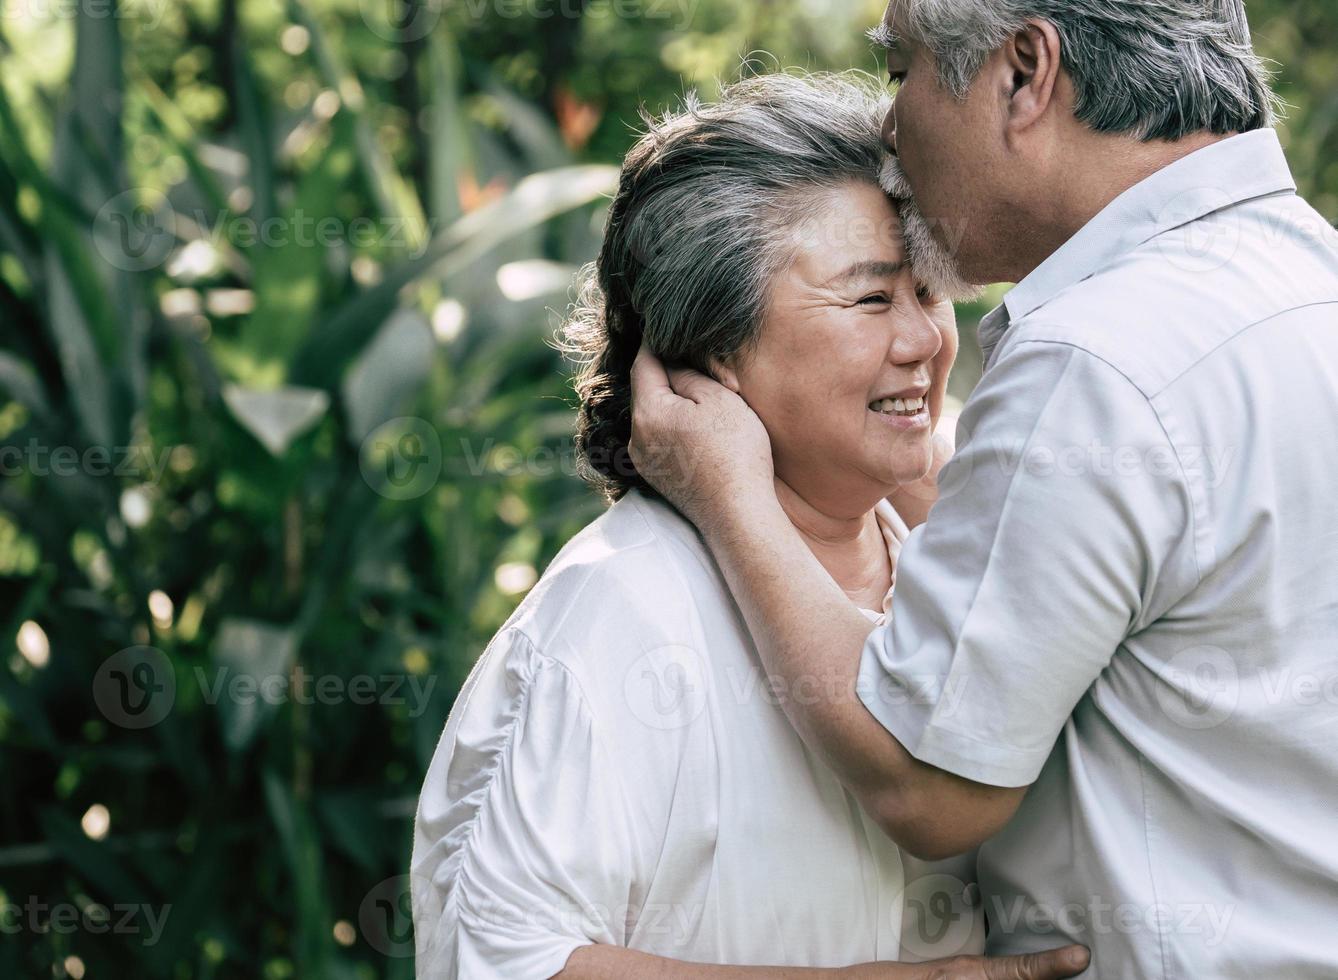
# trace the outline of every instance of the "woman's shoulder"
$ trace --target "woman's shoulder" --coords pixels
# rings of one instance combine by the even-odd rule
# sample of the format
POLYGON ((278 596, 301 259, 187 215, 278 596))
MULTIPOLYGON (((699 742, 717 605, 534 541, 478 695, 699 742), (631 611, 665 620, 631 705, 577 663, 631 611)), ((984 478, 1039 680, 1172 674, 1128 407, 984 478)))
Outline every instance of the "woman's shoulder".
POLYGON ((693 526, 667 504, 634 491, 617 502, 570 541, 555 558, 506 625, 524 632, 544 654, 566 662, 581 651, 604 650, 607 643, 619 648, 693 642, 704 604, 728 602, 728 592, 703 542, 693 526))

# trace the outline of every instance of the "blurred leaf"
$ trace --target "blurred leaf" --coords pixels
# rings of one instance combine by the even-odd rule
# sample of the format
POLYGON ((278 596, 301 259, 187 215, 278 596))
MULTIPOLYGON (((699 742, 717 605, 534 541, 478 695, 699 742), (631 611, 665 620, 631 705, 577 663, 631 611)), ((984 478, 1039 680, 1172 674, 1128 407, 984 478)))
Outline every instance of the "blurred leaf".
POLYGON ((383 857, 380 853, 381 831, 384 820, 377 811, 380 796, 370 789, 325 795, 318 800, 317 812, 328 829, 331 842, 351 860, 373 875, 382 864, 383 857))
POLYGON ((397 409, 418 390, 430 372, 435 346, 427 320, 416 310, 400 310, 389 319, 351 367, 343 385, 343 398, 348 414, 349 437, 353 443, 360 443, 378 426, 397 414, 397 409))
POLYGON ((326 962, 329 958, 330 923, 323 890, 323 873, 318 834, 309 814, 273 770, 266 769, 263 778, 264 792, 268 811, 286 856, 296 901, 296 914, 298 959, 303 976, 322 977, 327 975, 326 962))
POLYGON ((22 403, 36 416, 43 419, 50 414, 50 408, 40 382, 31 367, 10 354, 0 350, 0 390, 5 390, 15 399, 22 403))
POLYGON ((431 34, 429 65, 432 95, 429 158, 430 184, 429 191, 432 220, 438 225, 456 220, 460 215, 459 185, 463 173, 468 166, 469 135, 459 98, 459 56, 454 40, 442 32, 431 34))
POLYGON ((222 622, 213 645, 213 660, 218 669, 211 680, 218 688, 209 695, 217 698, 222 717, 225 743, 235 752, 242 750, 249 744, 289 690, 289 672, 296 656, 297 636, 291 629, 252 620, 229 617, 222 622))
POLYGON ((428 274, 450 276, 501 243, 556 216, 612 192, 617 186, 618 168, 598 164, 564 168, 527 177, 501 199, 460 219, 436 237, 422 256, 387 270, 381 283, 360 294, 336 311, 321 330, 315 331, 296 359, 292 378, 304 384, 330 384, 344 363, 376 332, 393 309, 400 290, 428 274))
POLYGON ((43 810, 40 818, 45 838, 80 877, 89 883, 108 904, 117 903, 149 905, 149 897, 144 885, 112 854, 106 844, 91 840, 73 820, 52 806, 43 810))
POLYGON ((510 133, 523 150, 529 167, 536 170, 548 170, 568 164, 571 158, 556 124, 550 116, 517 96, 505 86, 494 80, 485 87, 488 94, 498 102, 508 123, 510 133))
POLYGON ((343 66, 318 19, 313 16, 306 0, 287 0, 292 18, 310 31, 312 49, 321 72, 327 84, 337 92, 351 111, 345 118, 351 125, 359 161, 367 183, 376 200, 378 214, 401 221, 411 248, 419 248, 426 238, 427 226, 421 203, 413 187, 396 171, 393 162, 377 141, 364 111, 364 94, 360 82, 343 66))
POLYGON ((188 117, 162 90, 153 80, 142 72, 137 72, 134 78, 136 86, 170 138, 174 146, 184 159, 197 185, 217 213, 227 209, 226 197, 212 170, 202 162, 200 155, 201 141, 188 117))
POLYGON ((325 414, 329 406, 329 395, 322 390, 292 386, 286 386, 272 390, 254 390, 233 384, 224 386, 222 398, 236 420, 259 441, 274 457, 282 457, 294 440, 316 425, 325 414))
POLYGON ((258 227, 264 227, 278 211, 274 189, 274 147, 270 137, 269 102, 257 85, 245 39, 239 34, 229 38, 228 52, 238 96, 237 107, 240 141, 249 161, 249 175, 253 201, 252 212, 258 227))

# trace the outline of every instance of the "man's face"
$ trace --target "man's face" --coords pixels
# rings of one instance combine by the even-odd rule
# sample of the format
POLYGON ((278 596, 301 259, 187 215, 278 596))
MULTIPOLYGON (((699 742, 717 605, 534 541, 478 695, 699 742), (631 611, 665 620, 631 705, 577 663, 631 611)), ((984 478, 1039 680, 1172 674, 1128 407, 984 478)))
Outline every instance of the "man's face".
POLYGON ((965 101, 958 99, 941 83, 934 54, 900 30, 893 4, 889 5, 883 24, 883 38, 891 43, 886 52, 888 76, 894 88, 894 101, 883 124, 883 139, 889 153, 897 157, 920 214, 960 278, 981 285, 995 280, 991 273, 998 256, 991 232, 998 204, 990 198, 990 190, 999 186, 996 147, 990 142, 998 130, 994 109, 980 83, 972 86, 965 101))

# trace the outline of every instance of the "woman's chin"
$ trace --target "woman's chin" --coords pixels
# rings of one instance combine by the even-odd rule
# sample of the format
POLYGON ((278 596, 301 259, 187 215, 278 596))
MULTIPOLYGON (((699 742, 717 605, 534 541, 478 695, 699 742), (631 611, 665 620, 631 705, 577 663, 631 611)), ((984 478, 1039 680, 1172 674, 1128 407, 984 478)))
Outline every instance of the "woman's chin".
POLYGON ((881 454, 877 465, 867 472, 877 472, 879 479, 895 488, 919 482, 929 474, 933 463, 933 446, 930 438, 926 437, 922 440, 909 441, 901 438, 890 452, 885 451, 881 454))

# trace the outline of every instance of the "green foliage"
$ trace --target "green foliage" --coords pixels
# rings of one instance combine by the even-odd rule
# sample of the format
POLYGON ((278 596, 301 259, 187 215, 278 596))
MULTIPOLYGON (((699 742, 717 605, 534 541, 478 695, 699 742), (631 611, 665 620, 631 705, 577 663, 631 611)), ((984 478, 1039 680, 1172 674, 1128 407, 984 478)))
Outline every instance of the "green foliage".
MULTIPOLYGON (((578 265, 593 258, 616 163, 633 138, 641 105, 658 110, 692 86, 706 94, 760 49, 787 66, 877 68, 859 32, 878 17, 877 4, 808 0, 180 0, 72 0, 67 4, 0 3, 0 624, 15 641, 0 668, 0 756, 6 781, 0 825, 0 976, 406 977, 412 974, 404 879, 415 794, 455 694, 479 651, 562 543, 600 508, 572 473, 572 405, 559 357, 545 343, 578 265)), ((1263 49, 1286 65, 1281 90, 1294 107, 1285 130, 1303 188, 1327 214, 1338 213, 1332 7, 1316 2, 1251 2, 1263 49)), ((964 395, 974 380, 969 343, 955 390, 964 395)))

